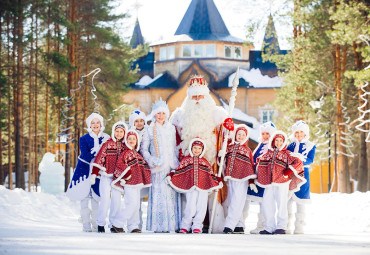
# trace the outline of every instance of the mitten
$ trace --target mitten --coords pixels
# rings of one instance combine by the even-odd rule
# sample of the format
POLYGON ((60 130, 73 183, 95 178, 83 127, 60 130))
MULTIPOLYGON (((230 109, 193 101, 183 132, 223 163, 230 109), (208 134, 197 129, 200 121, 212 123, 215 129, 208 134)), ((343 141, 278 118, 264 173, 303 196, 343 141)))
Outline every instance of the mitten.
POLYGON ((226 118, 224 121, 223 125, 227 130, 232 131, 234 130, 234 124, 232 119, 230 118, 226 118))
POLYGON ((283 170, 283 174, 284 178, 288 178, 293 172, 291 169, 287 168, 288 169, 283 170))
POLYGON ((253 183, 249 185, 250 189, 256 193, 258 193, 258 190, 255 184, 253 183))
POLYGON ((96 175, 94 174, 92 174, 90 181, 92 185, 94 185, 96 181, 96 175))

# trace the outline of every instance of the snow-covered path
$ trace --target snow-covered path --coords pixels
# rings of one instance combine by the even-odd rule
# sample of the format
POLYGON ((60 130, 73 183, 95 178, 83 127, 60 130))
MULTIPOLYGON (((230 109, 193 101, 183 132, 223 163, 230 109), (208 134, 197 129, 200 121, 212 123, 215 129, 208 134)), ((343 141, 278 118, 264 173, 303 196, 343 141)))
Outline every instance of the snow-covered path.
MULTIPOLYGON (((255 254, 370 254, 370 192, 365 193, 343 194, 334 193, 330 194, 313 195, 313 203, 309 206, 307 234, 303 235, 270 236, 244 235, 203 234, 199 235, 189 234, 185 235, 177 234, 156 234, 149 232, 138 234, 111 234, 85 233, 81 231, 81 225, 77 221, 79 214, 79 207, 77 203, 71 202, 62 194, 56 196, 42 193, 29 193, 18 189, 11 192, 0 185, 0 254, 145 254, 240 254, 244 253, 255 254)), ((257 206, 253 204, 247 222, 248 228, 254 228, 256 223, 257 206)))

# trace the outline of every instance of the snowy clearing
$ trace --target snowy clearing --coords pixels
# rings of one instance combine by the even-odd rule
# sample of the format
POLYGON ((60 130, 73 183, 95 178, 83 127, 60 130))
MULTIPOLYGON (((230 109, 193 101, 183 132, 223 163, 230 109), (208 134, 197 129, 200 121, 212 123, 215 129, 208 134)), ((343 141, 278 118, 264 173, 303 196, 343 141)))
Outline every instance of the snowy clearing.
MULTIPOLYGON (((11 191, 0 185, 0 217, 1 221, 0 236, 0 254, 145 254, 221 254, 232 253, 239 254, 244 253, 267 254, 305 254, 370 254, 370 192, 365 193, 343 194, 336 193, 326 194, 313 194, 313 203, 308 206, 308 224, 305 235, 264 236, 246 234, 242 235, 204 234, 199 235, 191 234, 156 234, 149 232, 138 234, 85 233, 81 231, 81 225, 77 220, 79 216, 79 204, 68 200, 64 194, 54 195, 42 193, 31 193, 18 189, 11 191)), ((247 220, 247 231, 256 226, 258 205, 252 203, 250 215, 247 220)))

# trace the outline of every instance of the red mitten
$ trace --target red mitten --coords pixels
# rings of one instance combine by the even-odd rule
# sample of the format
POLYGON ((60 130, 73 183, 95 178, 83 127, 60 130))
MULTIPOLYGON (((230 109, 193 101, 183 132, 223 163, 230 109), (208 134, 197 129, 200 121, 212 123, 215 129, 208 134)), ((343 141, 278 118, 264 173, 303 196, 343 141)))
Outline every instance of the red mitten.
POLYGON ((287 178, 294 172, 290 169, 288 168, 284 170, 283 173, 284 177, 287 178))
POLYGON ((217 179, 219 183, 223 181, 222 177, 216 176, 217 179))
POLYGON ((249 186, 251 184, 253 184, 255 183, 255 179, 249 179, 248 182, 249 186))
POLYGON ((175 172, 176 171, 172 171, 167 175, 172 178, 175 172))
POLYGON ((93 175, 99 176, 100 174, 99 173, 100 169, 98 167, 94 166, 93 165, 92 174, 93 175))
POLYGON ((227 130, 232 131, 234 130, 234 124, 232 119, 230 118, 226 118, 224 121, 223 125, 227 130))

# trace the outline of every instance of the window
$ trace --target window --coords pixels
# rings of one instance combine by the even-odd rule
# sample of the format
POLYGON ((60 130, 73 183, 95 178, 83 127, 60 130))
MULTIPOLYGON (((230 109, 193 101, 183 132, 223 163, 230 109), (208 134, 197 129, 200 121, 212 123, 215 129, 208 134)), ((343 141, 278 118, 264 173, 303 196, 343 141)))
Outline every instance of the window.
POLYGON ((173 46, 169 46, 168 49, 168 58, 166 59, 174 59, 175 57, 175 47, 173 46))
POLYGON ((234 51, 234 58, 237 59, 241 59, 242 57, 242 50, 240 46, 235 46, 234 51))
POLYGON ((203 55, 203 45, 194 45, 194 57, 202 57, 203 55))
POLYGON ((166 60, 167 58, 167 53, 166 55, 167 47, 163 47, 161 48, 160 49, 160 55, 159 60, 166 60))
POLYGON ((183 45, 182 48, 183 53, 182 56, 185 57, 191 57, 191 45, 183 45))
POLYGON ((216 56, 215 45, 213 44, 211 45, 206 45, 206 57, 214 57, 216 56))
POLYGON ((265 110, 261 110, 260 116, 261 118, 261 122, 264 123, 268 122, 269 121, 273 121, 273 118, 275 114, 275 111, 273 110, 269 110, 263 109, 265 110))
POLYGON ((229 46, 226 45, 225 48, 225 58, 231 58, 231 48, 233 47, 229 46))

